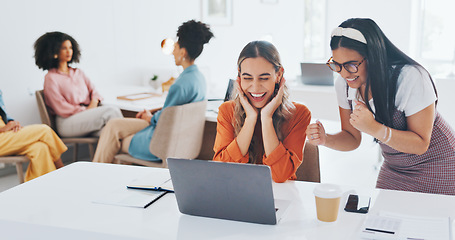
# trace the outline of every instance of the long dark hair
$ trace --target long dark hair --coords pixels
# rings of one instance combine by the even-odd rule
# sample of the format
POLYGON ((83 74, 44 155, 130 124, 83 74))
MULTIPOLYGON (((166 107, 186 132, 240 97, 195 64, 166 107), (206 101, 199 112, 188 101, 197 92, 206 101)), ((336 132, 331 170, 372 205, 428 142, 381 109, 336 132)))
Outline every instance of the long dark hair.
POLYGON ((210 29, 208 25, 199 21, 191 20, 182 24, 178 29, 177 34, 179 46, 186 49, 188 56, 191 60, 195 60, 202 52, 204 44, 209 42, 210 39, 214 36, 210 29))
POLYGON ((64 41, 68 40, 71 42, 73 51, 72 59, 68 63, 68 64, 73 62, 78 63, 81 55, 79 45, 76 40, 69 35, 61 32, 48 32, 43 35, 36 40, 34 44, 35 54, 35 63, 40 69, 47 70, 54 68, 58 68, 59 62, 58 58, 54 58, 54 55, 58 55, 61 47, 64 41))
MULTIPOLYGON (((278 72, 282 66, 279 53, 278 52, 274 45, 266 41, 254 41, 247 44, 240 53, 237 64, 240 73, 241 70, 241 63, 248 58, 253 58, 262 57, 272 64, 274 67, 276 72, 278 72)), ((284 88, 284 92, 281 105, 276 109, 272 117, 274 129, 279 140, 283 141, 285 137, 281 127, 291 116, 295 108, 291 101, 289 99, 289 93, 285 84, 284 88)), ((235 136, 237 136, 244 124, 246 114, 240 102, 239 94, 236 89, 234 96, 234 101, 235 103, 233 124, 235 131, 235 136)), ((253 136, 248 150, 249 154, 249 163, 256 164, 260 158, 261 160, 263 156, 259 156, 259 152, 255 148, 255 142, 258 140, 253 136)))
MULTIPOLYGON (((366 86, 364 95, 366 104, 369 110, 373 112, 368 101, 370 88, 375 108, 375 120, 392 128, 392 120, 395 107, 395 100, 397 89, 397 81, 402 69, 406 65, 418 66, 418 69, 424 69, 421 65, 397 48, 385 35, 379 27, 372 19, 352 18, 340 23, 339 27, 357 29, 362 33, 366 40, 367 44, 342 36, 335 36, 331 38, 330 46, 332 50, 342 47, 356 51, 361 55, 366 58, 368 76, 366 80, 366 86)), ((429 73, 425 69, 425 74, 428 74, 433 84, 436 93, 436 89, 429 73)))

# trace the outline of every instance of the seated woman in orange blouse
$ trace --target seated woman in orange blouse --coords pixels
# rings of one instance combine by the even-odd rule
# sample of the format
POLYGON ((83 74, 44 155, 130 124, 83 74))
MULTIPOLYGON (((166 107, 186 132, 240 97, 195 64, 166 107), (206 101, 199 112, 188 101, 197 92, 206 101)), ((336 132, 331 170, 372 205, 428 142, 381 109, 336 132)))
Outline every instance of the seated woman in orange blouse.
POLYGON ((289 101, 287 89, 283 76, 284 70, 281 64, 279 54, 273 44, 265 41, 253 41, 246 45, 240 54, 238 61, 238 75, 236 83, 236 92, 234 100, 223 103, 220 107, 217 122, 217 133, 214 148, 214 161, 258 164, 264 164, 270 166, 273 180, 277 182, 283 182, 289 179, 296 179, 295 172, 302 162, 302 153, 306 135, 305 131, 310 122, 311 114, 306 106, 289 101))

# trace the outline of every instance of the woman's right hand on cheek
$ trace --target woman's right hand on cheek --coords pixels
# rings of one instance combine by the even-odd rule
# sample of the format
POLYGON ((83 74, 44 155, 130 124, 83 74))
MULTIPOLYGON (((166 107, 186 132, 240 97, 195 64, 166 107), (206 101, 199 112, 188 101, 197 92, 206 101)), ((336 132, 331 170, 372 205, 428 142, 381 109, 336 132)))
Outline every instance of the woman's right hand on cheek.
POLYGON ((256 119, 258 115, 258 110, 250 104, 247 98, 244 94, 243 90, 241 89, 240 82, 240 78, 237 78, 237 83, 236 87, 239 94, 240 103, 242 104, 242 108, 243 107, 246 114, 246 117, 250 117, 256 119))
POLYGON ((325 145, 325 144, 327 140, 327 136, 325 132, 325 130, 321 122, 320 123, 318 119, 316 122, 309 125, 308 126, 306 132, 306 136, 310 144, 317 145, 325 145))

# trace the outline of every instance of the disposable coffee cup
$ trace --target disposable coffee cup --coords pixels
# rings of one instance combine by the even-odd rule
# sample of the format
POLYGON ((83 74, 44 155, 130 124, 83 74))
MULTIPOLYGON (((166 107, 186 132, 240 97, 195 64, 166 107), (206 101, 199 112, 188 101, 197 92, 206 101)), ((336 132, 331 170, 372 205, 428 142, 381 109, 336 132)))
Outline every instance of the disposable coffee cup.
POLYGON ((315 187, 314 191, 316 206, 317 216, 318 220, 325 222, 333 222, 337 220, 339 209, 340 200, 342 193, 341 189, 338 185, 330 184, 319 184, 315 187))

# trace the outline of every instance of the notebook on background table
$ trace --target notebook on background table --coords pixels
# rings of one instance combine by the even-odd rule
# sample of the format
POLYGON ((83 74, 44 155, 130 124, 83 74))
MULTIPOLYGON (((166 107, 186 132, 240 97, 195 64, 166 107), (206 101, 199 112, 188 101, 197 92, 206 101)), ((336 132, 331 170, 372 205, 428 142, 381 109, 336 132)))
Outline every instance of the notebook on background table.
POLYGON ((181 213, 197 216, 207 217, 263 224, 276 224, 281 218, 283 214, 289 205, 290 201, 282 200, 275 200, 273 196, 272 181, 270 167, 264 165, 260 165, 229 163, 200 160, 193 160, 173 158, 167 158, 168 165, 179 209, 181 213))

